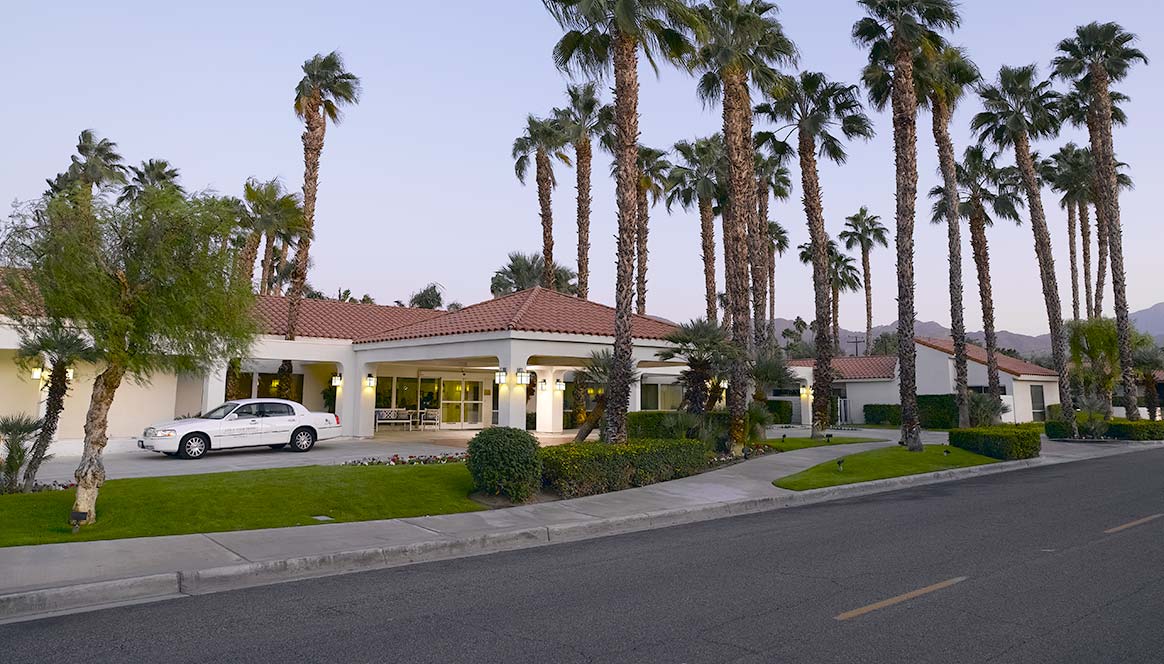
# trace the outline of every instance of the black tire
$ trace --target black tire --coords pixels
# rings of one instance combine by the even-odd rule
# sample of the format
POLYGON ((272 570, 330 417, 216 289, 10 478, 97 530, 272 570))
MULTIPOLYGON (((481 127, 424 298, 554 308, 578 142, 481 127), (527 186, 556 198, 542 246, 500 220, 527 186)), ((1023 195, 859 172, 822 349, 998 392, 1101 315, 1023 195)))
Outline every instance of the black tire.
POLYGON ((287 446, 287 443, 282 443, 280 444, 276 444, 268 445, 269 449, 276 450, 281 449, 287 446))
POLYGON ((293 431, 290 442, 290 449, 295 452, 306 452, 313 448, 316 441, 315 432, 311 429, 306 427, 302 427, 293 431))
POLYGON ((163 452, 164 455, 170 457, 174 457, 178 453, 174 452, 163 452))
POLYGON ((180 458, 187 459, 199 459, 205 456, 206 452, 210 450, 210 443, 209 439, 205 434, 197 433, 193 433, 182 438, 177 453, 180 458))

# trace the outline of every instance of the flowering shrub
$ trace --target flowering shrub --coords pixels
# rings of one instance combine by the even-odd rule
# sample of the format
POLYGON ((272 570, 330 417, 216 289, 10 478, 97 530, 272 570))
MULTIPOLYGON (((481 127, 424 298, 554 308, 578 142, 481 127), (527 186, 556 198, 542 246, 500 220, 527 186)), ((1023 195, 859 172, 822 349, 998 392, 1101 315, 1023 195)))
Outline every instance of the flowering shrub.
POLYGON ((340 464, 346 466, 388 466, 411 465, 435 465, 464 462, 468 455, 464 452, 434 455, 410 455, 406 456, 396 455, 387 458, 375 457, 366 457, 347 461, 340 464))

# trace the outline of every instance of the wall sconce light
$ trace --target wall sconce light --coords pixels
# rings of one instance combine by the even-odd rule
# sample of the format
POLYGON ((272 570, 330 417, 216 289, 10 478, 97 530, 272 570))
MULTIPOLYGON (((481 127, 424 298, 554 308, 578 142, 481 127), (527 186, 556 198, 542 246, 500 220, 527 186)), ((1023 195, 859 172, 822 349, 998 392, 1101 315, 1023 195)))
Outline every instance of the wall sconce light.
POLYGON ((32 380, 41 380, 46 372, 43 368, 38 367, 31 370, 31 376, 32 380))
POLYGON ((811 398, 813 394, 812 388, 808 386, 800 386, 800 394, 801 398, 811 398))
POLYGON ((496 371, 494 375, 495 383, 500 385, 507 383, 507 370, 505 367, 501 367, 500 369, 496 371))
POLYGON ((523 368, 520 368, 516 373, 517 384, 522 385, 529 385, 531 381, 531 372, 530 372, 523 368))
POLYGON ((540 379, 538 385, 540 391, 548 391, 549 387, 547 379, 540 379))
POLYGON ((556 390, 565 392, 566 387, 566 382, 562 379, 558 379, 555 384, 556 390))
POLYGON ((332 376, 331 381, 331 386, 336 387, 342 386, 343 380, 342 374, 337 373, 332 376))
POLYGON ((73 368, 70 368, 66 369, 66 379, 71 382, 74 378, 74 372, 73 368))
POLYGON ((376 387, 377 381, 376 376, 371 373, 368 373, 365 379, 365 385, 370 388, 376 387))

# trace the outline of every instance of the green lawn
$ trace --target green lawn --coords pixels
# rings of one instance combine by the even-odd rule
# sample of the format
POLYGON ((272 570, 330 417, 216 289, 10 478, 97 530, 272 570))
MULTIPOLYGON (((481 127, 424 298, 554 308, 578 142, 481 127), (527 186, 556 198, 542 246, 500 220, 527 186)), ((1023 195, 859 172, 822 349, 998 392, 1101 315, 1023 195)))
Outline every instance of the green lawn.
POLYGON ((74 495, 72 490, 0 496, 0 546, 196 533, 320 524, 312 516, 329 515, 335 522, 370 520, 475 511, 486 508, 468 498, 474 487, 470 474, 462 462, 444 465, 410 466, 319 466, 106 481, 97 503, 98 522, 73 535, 67 522, 74 495))
POLYGON ((781 478, 773 482, 777 487, 798 491, 890 478, 993 463, 997 460, 957 448, 940 445, 925 445, 923 453, 913 453, 900 446, 878 449, 855 454, 844 457, 844 470, 839 472, 836 460, 826 462, 792 475, 781 478), (948 450, 948 457, 943 453, 948 450))
POLYGON ((768 439, 760 442, 759 444, 780 452, 785 452, 802 449, 821 446, 873 442, 880 442, 885 439, 853 437, 834 436, 829 443, 824 437, 814 439, 810 437, 791 437, 784 439, 768 439))

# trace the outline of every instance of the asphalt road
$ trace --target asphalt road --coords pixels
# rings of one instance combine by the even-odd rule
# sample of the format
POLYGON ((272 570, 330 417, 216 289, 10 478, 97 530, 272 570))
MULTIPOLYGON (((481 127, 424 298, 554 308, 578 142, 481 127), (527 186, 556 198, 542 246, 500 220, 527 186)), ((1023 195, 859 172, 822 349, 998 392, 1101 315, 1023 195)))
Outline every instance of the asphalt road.
POLYGON ((920 662, 1164 662, 1164 515, 1164 465, 1163 450, 1035 469, 845 501, 570 544, 272 586, 0 626, 0 661, 331 662, 920 662))

